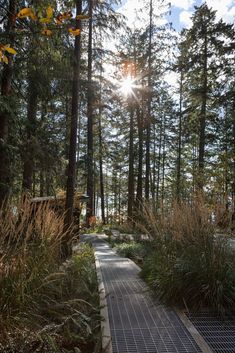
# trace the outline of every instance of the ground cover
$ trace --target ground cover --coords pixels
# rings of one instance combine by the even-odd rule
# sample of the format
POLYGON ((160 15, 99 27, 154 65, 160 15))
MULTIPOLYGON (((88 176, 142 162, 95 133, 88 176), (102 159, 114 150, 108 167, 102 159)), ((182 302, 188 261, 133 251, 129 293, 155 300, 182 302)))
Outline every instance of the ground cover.
POLYGON ((79 353, 98 352, 100 344, 100 327, 99 298, 93 250, 89 245, 82 245, 76 253, 66 262, 62 264, 60 253, 61 241, 64 236, 63 221, 62 217, 57 215, 45 205, 37 210, 37 217, 32 217, 28 204, 20 204, 12 213, 12 207, 5 208, 0 214, 0 309, 1 313, 0 336, 0 353, 29 353, 33 352, 46 353, 79 353))
POLYGON ((168 305, 176 305, 197 310, 207 307, 221 315, 235 310, 235 253, 231 241, 233 235, 221 236, 216 235, 217 227, 211 216, 211 211, 200 202, 193 205, 177 205, 170 213, 163 215, 157 214, 147 206, 144 210, 141 224, 141 228, 152 240, 146 242, 140 241, 138 235, 135 241, 128 241, 122 237, 112 238, 111 243, 122 256, 130 258, 138 263, 142 267, 141 275, 149 285, 154 293, 160 300, 168 305))

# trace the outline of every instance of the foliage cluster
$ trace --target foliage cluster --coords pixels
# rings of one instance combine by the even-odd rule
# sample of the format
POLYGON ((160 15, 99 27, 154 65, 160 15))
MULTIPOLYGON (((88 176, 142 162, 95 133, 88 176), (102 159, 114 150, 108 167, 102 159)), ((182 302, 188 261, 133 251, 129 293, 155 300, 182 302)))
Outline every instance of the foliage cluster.
POLYGON ((161 217, 147 207, 145 209, 145 219, 154 242, 153 250, 145 260, 143 266, 142 275, 150 285, 159 298, 168 304, 181 304, 198 309, 204 307, 211 307, 219 313, 224 314, 227 309, 235 308, 235 255, 228 238, 216 234, 216 227, 211 217, 211 211, 200 202, 198 201, 191 205, 181 205, 177 204, 171 213, 161 217))
POLYGON ((128 243, 124 242, 115 245, 115 249, 121 256, 130 258, 131 259, 135 261, 135 262, 142 263, 145 256, 147 256, 149 249, 149 243, 138 242, 134 242, 132 241, 128 243))
POLYGON ((87 352, 94 351, 94 345, 98 342, 99 322, 99 299, 93 253, 92 249, 88 246, 81 247, 78 253, 74 255, 70 261, 61 265, 60 252, 61 241, 64 236, 63 217, 57 215, 47 206, 40 206, 37 210, 37 218, 32 212, 27 200, 13 208, 9 205, 0 211, 0 303, 1 319, 0 334, 0 352, 73 352, 81 350, 87 352))

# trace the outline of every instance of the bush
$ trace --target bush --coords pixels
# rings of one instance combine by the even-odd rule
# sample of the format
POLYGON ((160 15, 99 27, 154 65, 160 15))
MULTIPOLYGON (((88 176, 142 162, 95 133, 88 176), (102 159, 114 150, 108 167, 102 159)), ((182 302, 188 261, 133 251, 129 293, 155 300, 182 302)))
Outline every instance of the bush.
POLYGON ((128 243, 124 243, 116 244, 115 247, 116 250, 121 256, 129 258, 134 260, 138 262, 142 262, 144 257, 147 255, 148 251, 148 246, 146 246, 150 244, 138 243, 134 242, 130 242, 128 243))
POLYGON ((18 353, 37 352, 74 352, 74 347, 82 348, 86 345, 86 352, 93 352, 95 342, 99 340, 96 336, 99 328, 98 292, 93 252, 91 248, 87 246, 82 247, 77 255, 61 266, 61 241, 65 237, 63 217, 56 214, 46 205, 39 207, 36 213, 32 211, 29 203, 26 201, 13 208, 9 205, 0 211, 0 323, 0 352, 18 353))
POLYGON ((57 270, 60 262, 60 253, 61 241, 66 234, 64 234, 63 225, 63 217, 57 215, 46 205, 39 207, 36 214, 32 214, 32 208, 27 200, 13 208, 9 205, 0 211, 0 308, 2 317, 6 320, 15 316, 18 312, 22 311, 26 312, 33 305, 35 295, 37 298, 39 289, 44 282, 48 275, 57 270))
POLYGON ((145 215, 151 214, 151 217, 146 217, 146 225, 149 221, 148 228, 154 238, 154 249, 144 263, 142 275, 147 281, 159 297, 168 304, 185 304, 189 307, 193 307, 197 309, 204 306, 211 307, 222 315, 228 309, 235 309, 235 256, 228 243, 227 239, 216 236, 215 227, 211 220, 210 211, 201 202, 195 202, 193 206, 181 205, 176 205, 171 214, 165 217, 161 217, 157 224, 157 216, 154 218, 152 213, 148 210, 145 211, 145 215))

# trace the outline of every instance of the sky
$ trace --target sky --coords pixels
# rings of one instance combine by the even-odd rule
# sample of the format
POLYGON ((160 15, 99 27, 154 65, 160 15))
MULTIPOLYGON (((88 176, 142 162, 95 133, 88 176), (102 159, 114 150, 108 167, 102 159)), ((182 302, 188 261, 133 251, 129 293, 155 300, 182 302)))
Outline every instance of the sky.
MULTIPOLYGON (((172 22, 173 28, 179 31, 183 28, 188 28, 191 24, 191 17, 194 11, 194 6, 199 6, 205 1, 199 0, 169 0, 171 3, 171 15, 167 16, 168 22, 172 22)), ((231 23, 235 23, 235 0, 206 0, 208 6, 217 11, 217 17, 218 19, 222 18, 225 22, 231 23)), ((135 18, 136 11, 137 9, 137 13, 141 12, 143 5, 143 1, 139 0, 123 0, 122 4, 118 10, 125 15, 128 19, 129 25, 138 26, 138 23, 135 18)), ((162 24, 164 21, 162 19, 162 24)))
MULTIPOLYGON (((171 14, 161 20, 158 24, 165 24, 171 22, 174 29, 179 32, 184 28, 189 28, 192 22, 191 17, 195 10, 194 6, 199 6, 206 1, 204 0, 169 0, 171 3, 171 14)), ((127 18, 129 27, 136 28, 144 26, 144 18, 148 21, 148 11, 143 9, 144 0, 122 0, 122 4, 119 8, 118 11, 125 15, 127 18), (139 20, 136 19, 136 14, 140 14, 139 15, 141 19, 139 20)), ((231 23, 235 23, 235 0, 206 0, 208 6, 213 9, 217 11, 217 19, 219 20, 222 18, 224 22, 231 23)), ((165 79, 172 88, 172 92, 174 95, 174 90, 177 85, 178 74, 172 71, 167 73, 165 79)), ((166 0, 166 4, 168 1, 166 0)))

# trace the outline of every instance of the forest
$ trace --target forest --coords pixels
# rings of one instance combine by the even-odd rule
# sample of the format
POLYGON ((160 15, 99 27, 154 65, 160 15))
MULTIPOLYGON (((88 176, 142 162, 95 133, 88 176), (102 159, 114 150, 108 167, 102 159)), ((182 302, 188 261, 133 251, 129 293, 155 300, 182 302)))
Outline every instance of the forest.
MULTIPOLYGON (((224 22, 206 2, 194 8, 191 25, 178 32, 171 22, 171 4, 164 0, 143 0, 141 11, 136 12, 136 26, 130 25, 127 16, 119 11, 122 0, 0 0, 0 291, 1 320, 7 324, 0 324, 0 352, 65 352, 93 352, 99 352, 98 304, 93 253, 88 245, 82 246, 70 265, 61 270, 61 262, 70 257, 80 233, 105 230, 113 227, 127 233, 148 233, 157 242, 159 259, 167 266, 172 266, 165 259, 179 251, 179 256, 195 258, 201 249, 196 245, 193 254, 190 244, 199 244, 206 247, 206 251, 218 251, 209 259, 210 265, 194 263, 203 272, 207 266, 212 272, 211 287, 205 295, 200 292, 198 302, 211 303, 221 314, 231 305, 235 308, 235 290, 234 257, 214 234, 221 234, 226 243, 235 237, 235 31, 233 23, 224 22), (63 339, 59 338, 61 324, 68 328, 63 339), (213 262, 216 253, 226 269, 213 262), (69 333, 75 325, 79 326, 79 335, 69 333), (224 289, 215 287, 219 276, 224 289), (190 246, 188 254, 182 254, 184 246, 190 246), (174 243, 185 237, 180 246, 174 243), (34 319, 37 324, 30 334, 34 319), (53 321, 57 330, 48 325, 53 321), (28 340, 27 350, 22 342, 28 340), (58 280, 62 292, 58 293, 58 280), (56 301, 55 311, 50 310, 56 301), (83 315, 73 316, 74 311, 83 315), (68 317, 64 321, 64 309, 68 317)), ((185 291, 183 276, 179 285, 166 280, 159 291, 171 304, 174 290, 182 297, 180 290, 185 291)), ((143 273, 150 287, 161 266, 153 258, 143 266, 143 273)), ((200 278, 194 282, 200 288, 200 278)))

